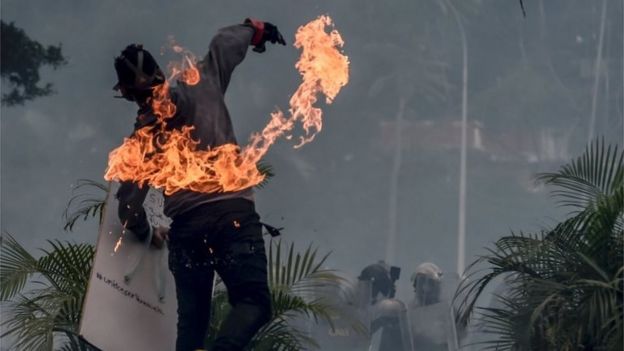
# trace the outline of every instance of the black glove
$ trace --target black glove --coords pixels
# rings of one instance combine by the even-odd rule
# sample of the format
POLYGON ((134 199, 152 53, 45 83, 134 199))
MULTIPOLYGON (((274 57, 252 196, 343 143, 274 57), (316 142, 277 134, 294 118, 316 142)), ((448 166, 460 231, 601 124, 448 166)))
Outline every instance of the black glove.
POLYGON ((278 43, 282 45, 287 45, 282 35, 279 31, 276 26, 268 22, 264 22, 262 26, 261 26, 259 21, 253 20, 249 18, 245 20, 245 24, 248 24, 254 27, 256 31, 261 30, 262 32, 262 37, 256 43, 252 43, 254 46, 253 51, 260 53, 264 52, 266 50, 265 43, 268 42, 274 44, 278 43))

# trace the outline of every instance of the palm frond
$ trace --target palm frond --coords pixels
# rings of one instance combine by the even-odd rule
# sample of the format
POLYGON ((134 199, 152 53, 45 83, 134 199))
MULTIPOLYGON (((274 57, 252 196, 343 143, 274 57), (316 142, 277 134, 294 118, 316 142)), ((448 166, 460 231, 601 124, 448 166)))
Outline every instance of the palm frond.
POLYGON ((23 289, 29 277, 38 272, 38 263, 36 259, 8 233, 3 233, 0 243, 0 301, 4 301, 13 297, 23 289))
POLYGON ((80 350, 87 350, 67 334, 77 332, 84 298, 95 251, 93 245, 85 244, 65 243, 58 241, 49 241, 51 250, 42 250, 43 256, 36 260, 10 234, 4 234, 2 242, 0 260, 2 276, 0 293, 3 297, 3 309, 6 314, 3 319, 2 326, 4 330, 3 336, 12 336, 16 349, 33 350, 51 350, 56 341, 60 341, 82 347, 80 350), (28 280, 44 287, 31 289, 25 294, 20 293, 28 280), (62 335, 68 336, 63 340, 62 335))
MULTIPOLYGON (((267 258, 268 262, 268 278, 272 302, 272 318, 254 337, 248 347, 249 350, 282 350, 286 351, 317 347, 315 341, 309 336, 297 328, 294 321, 302 318, 313 321, 324 320, 331 324, 332 317, 342 312, 330 303, 328 297, 323 295, 323 290, 319 287, 339 286, 346 281, 335 272, 322 268, 329 254, 319 257, 318 250, 309 245, 303 252, 296 251, 293 243, 285 247, 280 240, 270 241, 267 258)), ((212 302, 212 318, 206 343, 211 344, 214 340, 216 333, 229 310, 226 293, 219 280, 216 287, 212 302)), ((356 331, 360 331, 364 328, 356 328, 360 326, 354 322, 356 331)))
POLYGON ((468 268, 469 273, 456 292, 455 301, 459 311, 458 318, 464 324, 475 318, 493 338, 483 345, 488 349, 547 349, 570 350, 581 348, 588 349, 606 349, 622 340, 623 312, 624 232, 622 228, 624 209, 623 155, 616 147, 606 146, 603 141, 591 144, 581 156, 555 173, 541 174, 539 178, 556 187, 552 194, 562 205, 574 207, 573 215, 549 230, 534 234, 513 234, 501 238, 468 268), (507 285, 504 295, 494 297, 502 307, 478 307, 477 301, 487 288, 502 277, 507 285))
POLYGON ((10 317, 1 324, 6 331, 1 335, 3 338, 8 335, 12 335, 15 341, 13 345, 15 349, 24 350, 52 350, 54 338, 53 333, 55 314, 47 310, 45 306, 41 306, 37 301, 20 294, 15 304, 11 304, 5 311, 10 317))
POLYGON ((314 341, 288 323, 299 317, 303 317, 316 321, 322 319, 331 323, 331 317, 339 312, 321 296, 318 296, 319 287, 331 284, 339 285, 345 280, 331 270, 326 270, 321 268, 329 255, 329 253, 317 259, 318 250, 309 245, 303 252, 296 252, 292 242, 284 251, 281 240, 271 241, 269 246, 268 261, 269 270, 268 278, 272 296, 272 320, 255 336, 253 345, 269 345, 273 344, 276 349, 291 350, 300 350, 302 346, 315 347, 314 341), (273 340, 271 343, 263 340, 273 340))
POLYGON ((258 188, 262 188, 266 186, 271 178, 275 176, 272 165, 266 162, 261 161, 257 164, 257 168, 260 174, 264 176, 264 179, 257 185, 255 186, 258 188))
POLYGON ((80 293, 84 293, 90 276, 90 272, 95 254, 95 248, 90 244, 63 243, 59 241, 48 241, 53 250, 42 250, 44 254, 38 262, 39 272, 54 286, 58 289, 65 292, 77 290, 80 293))
POLYGON ((550 173, 541 173, 536 178, 548 185, 553 185, 557 187, 552 193, 561 205, 568 206, 578 209, 585 209, 589 203, 593 203, 603 196, 610 195, 624 185, 624 154, 617 146, 605 145, 604 140, 596 141, 588 145, 584 153, 575 160, 561 167, 558 172, 550 173))
POLYGON ((107 185, 88 179, 79 179, 72 192, 72 196, 68 202, 63 215, 65 221, 64 230, 68 231, 72 231, 76 223, 79 219, 86 220, 96 216, 101 224, 108 190, 107 185))

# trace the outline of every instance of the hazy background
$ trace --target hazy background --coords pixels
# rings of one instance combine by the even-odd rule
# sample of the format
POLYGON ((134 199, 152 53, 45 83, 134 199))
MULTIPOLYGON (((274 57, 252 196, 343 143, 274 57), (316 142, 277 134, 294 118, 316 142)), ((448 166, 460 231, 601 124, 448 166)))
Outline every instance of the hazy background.
MULTIPOLYGON (((170 34, 198 55, 204 55, 214 31, 250 16, 275 23, 291 44, 297 27, 323 14, 330 14, 346 42, 344 50, 351 60, 351 79, 332 105, 324 107, 324 128, 313 143, 295 151, 287 141, 280 141, 266 156, 277 175, 257 195, 257 209, 266 222, 284 228, 283 240, 296 241, 301 248, 311 242, 323 252, 332 251, 328 264, 355 276, 366 265, 385 258, 391 202, 396 203, 397 248, 388 263, 403 267, 398 296, 410 297, 409 277, 420 262, 432 261, 451 274, 456 268, 462 53, 460 28, 446 0, 394 1, 164 1, 2 0, 2 20, 13 21, 32 38, 46 45, 61 43, 69 63, 56 71, 43 71, 42 81, 53 83, 57 93, 19 107, 1 108, 1 228, 32 249, 46 246, 46 240, 55 238, 95 242, 97 227, 95 221, 78 225, 74 233, 63 232, 62 214, 77 178, 102 180, 108 154, 132 129, 136 107, 112 96, 115 79, 113 59, 127 43, 138 42, 156 54, 170 34), (397 114, 402 112, 400 145, 397 141, 397 114), (397 198, 390 199, 391 186, 397 186, 397 198)), ((623 123, 622 0, 524 0, 527 17, 523 18, 518 0, 452 0, 465 30, 468 60, 468 108, 469 130, 467 212, 467 261, 471 261, 492 241, 511 230, 536 231, 561 219, 564 214, 548 197, 547 190, 533 183, 536 172, 552 171, 581 152, 588 139, 591 117, 595 114, 595 134, 621 144, 623 123), (596 65, 603 1, 607 3, 601 61, 596 65), (598 77, 595 108, 592 101, 598 77)), ((239 141, 243 144, 251 132, 262 128, 274 107, 287 108, 288 98, 301 81, 294 67, 299 53, 294 47, 269 47, 265 54, 250 53, 235 73, 226 97, 239 141)))

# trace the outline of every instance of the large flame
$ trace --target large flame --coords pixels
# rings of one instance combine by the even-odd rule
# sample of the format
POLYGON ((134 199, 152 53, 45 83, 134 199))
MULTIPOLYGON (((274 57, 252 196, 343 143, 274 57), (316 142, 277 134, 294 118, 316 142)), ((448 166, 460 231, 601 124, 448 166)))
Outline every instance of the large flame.
MULTIPOLYGON (((348 58, 339 51, 344 42, 336 29, 326 32, 326 27, 333 26, 331 17, 322 16, 297 29, 294 46, 303 51, 295 66, 302 76, 303 81, 290 100, 289 116, 278 110, 272 113, 270 121, 262 131, 251 136, 250 143, 241 150, 237 145, 227 144, 215 148, 202 150, 197 147, 200 142, 191 138, 192 127, 184 127, 180 130, 166 130, 166 120, 175 115, 176 108, 169 96, 168 82, 154 90, 151 102, 153 111, 160 121, 160 127, 146 127, 139 130, 130 138, 126 138, 121 146, 111 152, 105 179, 112 180, 133 181, 163 189, 168 195, 183 189, 209 193, 241 190, 258 184, 265 178, 255 166, 278 138, 293 130, 296 122, 300 122, 305 133, 295 147, 299 147, 311 141, 322 128, 322 109, 313 106, 319 93, 325 94, 326 103, 331 103, 340 90, 348 81, 348 58)), ((175 43, 172 50, 183 55, 181 63, 170 64, 170 81, 175 78, 191 85, 197 84, 200 78, 195 57, 175 43)))

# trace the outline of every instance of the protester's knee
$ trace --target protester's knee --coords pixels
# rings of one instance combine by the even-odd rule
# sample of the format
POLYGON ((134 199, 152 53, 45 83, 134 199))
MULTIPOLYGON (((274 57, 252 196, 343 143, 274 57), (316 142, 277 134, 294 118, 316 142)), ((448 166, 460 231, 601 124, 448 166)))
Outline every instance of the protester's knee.
POLYGON ((260 305, 258 306, 260 310, 259 316, 258 319, 258 323, 262 324, 263 325, 267 323, 271 320, 272 314, 272 310, 270 301, 269 300, 266 304, 260 305))
POLYGON ((239 304, 246 306, 246 310, 248 311, 248 315, 253 321, 249 324, 255 325, 259 329, 270 321, 272 313, 270 304, 256 304, 258 303, 251 304, 246 302, 242 302, 239 304))
POLYGON ((272 311, 271 306, 271 301, 270 296, 256 296, 252 297, 247 297, 240 300, 240 302, 245 304, 254 306, 258 310, 257 314, 262 321, 265 322, 269 320, 271 316, 272 311))
POLYGON ((272 315, 271 296, 267 286, 249 286, 245 289, 241 289, 231 295, 230 303, 234 306, 239 305, 239 304, 247 306, 247 309, 252 309, 254 317, 259 324, 264 324, 270 321, 272 315))

